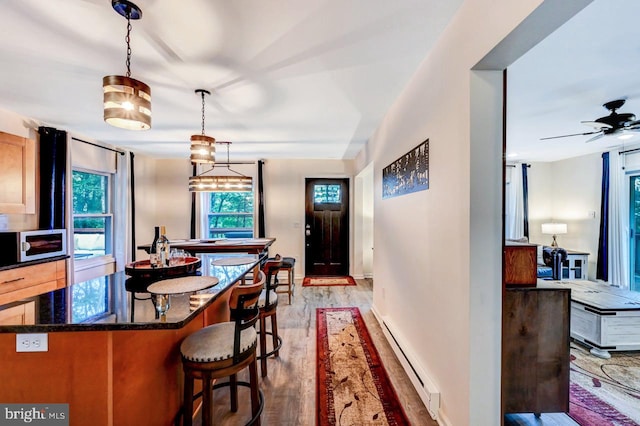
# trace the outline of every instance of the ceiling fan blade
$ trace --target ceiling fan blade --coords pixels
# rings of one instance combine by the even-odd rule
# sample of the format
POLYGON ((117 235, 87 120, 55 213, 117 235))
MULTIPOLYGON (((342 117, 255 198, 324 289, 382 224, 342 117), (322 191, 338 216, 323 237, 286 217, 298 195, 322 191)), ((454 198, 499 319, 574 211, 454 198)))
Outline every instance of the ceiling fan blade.
POLYGON ((629 122, 624 128, 624 130, 630 130, 635 131, 640 130, 640 120, 636 120, 636 121, 629 122))
POLYGON ((584 142, 587 143, 588 143, 599 139, 603 137, 604 137, 604 133, 599 134, 591 138, 584 142))
POLYGON ((601 133, 601 131, 592 131, 594 132, 589 132, 572 134, 557 136, 550 137, 540 138, 540 140, 545 140, 561 138, 575 136, 582 136, 594 134, 599 133, 601 133))
POLYGON ((609 124, 601 122, 595 121, 581 121, 581 123, 594 128, 598 130, 606 129, 610 129, 614 127, 613 126, 609 124))

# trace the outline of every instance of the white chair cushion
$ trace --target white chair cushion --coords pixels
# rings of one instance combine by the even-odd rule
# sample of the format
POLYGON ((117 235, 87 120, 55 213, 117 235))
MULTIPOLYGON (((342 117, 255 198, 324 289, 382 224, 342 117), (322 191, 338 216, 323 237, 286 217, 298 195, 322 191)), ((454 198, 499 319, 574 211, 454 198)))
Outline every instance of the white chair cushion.
MULTIPOLYGON (((226 360, 233 357, 235 322, 224 322, 205 327, 188 336, 182 343, 180 349, 183 357, 188 360, 198 362, 209 362, 226 360)), ((241 332, 240 354, 252 348, 257 343, 257 334, 254 327, 249 327, 241 332)))
MULTIPOLYGON (((258 307, 260 308, 264 308, 266 303, 266 289, 263 289, 263 290, 260 295, 258 303, 258 307)), ((269 297, 269 301, 270 305, 277 303, 277 295, 275 291, 271 289, 269 297)))

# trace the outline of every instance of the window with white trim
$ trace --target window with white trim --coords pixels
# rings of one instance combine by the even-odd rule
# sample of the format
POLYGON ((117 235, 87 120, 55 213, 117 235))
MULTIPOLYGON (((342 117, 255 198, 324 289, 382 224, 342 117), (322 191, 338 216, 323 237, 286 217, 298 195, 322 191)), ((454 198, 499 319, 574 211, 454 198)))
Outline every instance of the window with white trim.
POLYGON ((207 228, 205 235, 209 238, 252 238, 254 234, 254 196, 253 192, 208 192, 206 199, 207 228))
POLYGON ((73 199, 73 217, 74 259, 79 260, 113 255, 113 216, 111 198, 111 190, 113 179, 113 174, 74 169, 72 173, 73 199))

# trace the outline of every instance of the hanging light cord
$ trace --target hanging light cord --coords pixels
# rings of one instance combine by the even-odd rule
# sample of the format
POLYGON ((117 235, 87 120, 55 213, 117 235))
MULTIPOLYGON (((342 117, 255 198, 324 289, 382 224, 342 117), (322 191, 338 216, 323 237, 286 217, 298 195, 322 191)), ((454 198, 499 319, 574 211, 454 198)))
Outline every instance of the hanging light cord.
POLYGON ((131 58, 130 35, 132 27, 131 24, 130 19, 131 13, 128 9, 126 17, 127 19, 127 33, 125 38, 127 46, 126 69, 127 67, 126 77, 130 78, 131 74, 130 68, 131 58))
MULTIPOLYGON (((232 142, 217 142, 219 143, 226 144, 227 155, 227 159, 226 166, 228 170, 239 175, 243 177, 247 177, 247 176, 241 173, 230 168, 229 146, 232 142)), ((197 175, 198 176, 202 176, 214 170, 216 166, 220 166, 222 164, 217 163, 209 169, 197 175)))
POLYGON ((205 101, 204 97, 205 93, 204 91, 201 92, 202 104, 202 128, 201 132, 202 136, 205 136, 205 101))

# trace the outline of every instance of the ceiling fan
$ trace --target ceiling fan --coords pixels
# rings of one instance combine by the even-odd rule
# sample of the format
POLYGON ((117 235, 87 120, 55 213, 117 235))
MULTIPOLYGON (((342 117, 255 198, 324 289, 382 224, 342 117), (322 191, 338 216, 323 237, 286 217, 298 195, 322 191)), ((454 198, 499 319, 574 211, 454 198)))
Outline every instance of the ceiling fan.
POLYGON ((619 99, 603 104, 603 107, 612 112, 609 115, 598 118, 594 121, 582 121, 581 123, 594 128, 594 131, 588 132, 549 137, 542 138, 539 140, 546 140, 573 136, 596 135, 585 142, 591 142, 607 135, 620 134, 623 140, 627 135, 622 136, 627 132, 640 132, 640 120, 636 120, 634 114, 630 113, 617 113, 616 111, 624 105, 626 99, 619 99))

